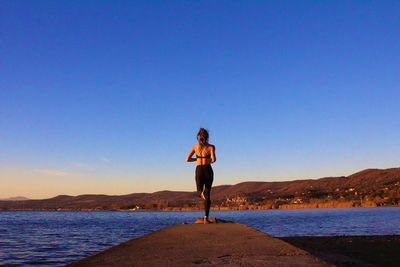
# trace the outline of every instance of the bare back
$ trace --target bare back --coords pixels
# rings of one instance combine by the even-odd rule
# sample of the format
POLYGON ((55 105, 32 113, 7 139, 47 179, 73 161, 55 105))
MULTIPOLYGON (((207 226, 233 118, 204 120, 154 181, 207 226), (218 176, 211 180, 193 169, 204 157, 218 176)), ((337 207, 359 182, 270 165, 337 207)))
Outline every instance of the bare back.
POLYGON ((202 145, 198 144, 195 144, 192 148, 187 158, 187 162, 195 153, 196 157, 193 161, 195 160, 197 165, 207 165, 215 162, 216 161, 215 150, 215 146, 211 144, 202 145))

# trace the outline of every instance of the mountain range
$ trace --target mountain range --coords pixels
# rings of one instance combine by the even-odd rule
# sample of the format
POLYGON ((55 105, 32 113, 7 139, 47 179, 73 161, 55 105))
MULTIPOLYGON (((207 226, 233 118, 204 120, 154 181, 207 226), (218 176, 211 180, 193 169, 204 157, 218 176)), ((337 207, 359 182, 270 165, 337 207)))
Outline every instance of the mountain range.
MULTIPOLYGON (((391 168, 389 169, 367 169, 348 176, 278 182, 244 182, 233 185, 221 185, 212 187, 212 209, 271 209, 294 208, 319 208, 342 207, 363 207, 392 206, 400 204, 400 168, 391 168)), ((173 191, 160 191, 152 193, 135 193, 124 195, 110 195, 88 194, 75 196, 61 195, 49 199, 33 200, 0 200, 0 210, 193 210, 202 208, 202 203, 195 192, 173 191)))

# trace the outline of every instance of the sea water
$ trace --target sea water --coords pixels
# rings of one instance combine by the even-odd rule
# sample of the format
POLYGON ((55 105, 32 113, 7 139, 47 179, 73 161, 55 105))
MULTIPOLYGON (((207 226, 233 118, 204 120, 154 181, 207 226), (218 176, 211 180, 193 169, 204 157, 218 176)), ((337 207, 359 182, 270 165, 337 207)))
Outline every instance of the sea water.
MULTIPOLYGON (((204 214, 200 211, 192 212, 147 212, 143 211, 135 212, 106 211, 86 212, 50 211, 0 211, 0 265, 25 265, 58 266, 96 253, 119 243, 151 232, 173 224, 190 223, 204 214)), ((314 209, 292 210, 225 211, 211 212, 210 216, 245 224, 271 235, 279 237, 290 236, 324 236, 347 235, 400 235, 400 206, 390 208, 314 209)))

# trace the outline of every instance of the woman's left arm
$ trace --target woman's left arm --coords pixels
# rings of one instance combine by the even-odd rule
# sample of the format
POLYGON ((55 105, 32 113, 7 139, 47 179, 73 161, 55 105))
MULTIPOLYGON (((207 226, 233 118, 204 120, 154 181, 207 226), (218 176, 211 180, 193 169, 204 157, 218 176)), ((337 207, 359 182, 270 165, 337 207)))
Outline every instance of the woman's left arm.
POLYGON ((216 162, 215 147, 213 144, 211 147, 211 163, 212 163, 216 162))

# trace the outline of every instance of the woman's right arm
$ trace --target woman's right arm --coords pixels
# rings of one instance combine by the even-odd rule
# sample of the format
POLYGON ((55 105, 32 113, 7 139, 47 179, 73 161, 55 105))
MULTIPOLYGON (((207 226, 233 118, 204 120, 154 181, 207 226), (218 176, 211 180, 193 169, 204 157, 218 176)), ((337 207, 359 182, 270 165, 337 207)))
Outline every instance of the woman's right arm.
POLYGON ((188 162, 192 162, 197 161, 195 160, 197 159, 192 157, 195 152, 194 147, 195 146, 193 146, 190 151, 186 158, 187 163, 188 162))

